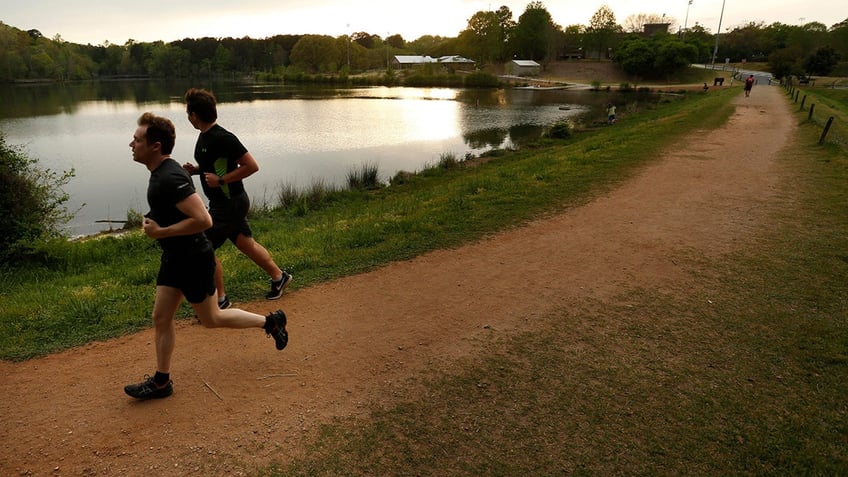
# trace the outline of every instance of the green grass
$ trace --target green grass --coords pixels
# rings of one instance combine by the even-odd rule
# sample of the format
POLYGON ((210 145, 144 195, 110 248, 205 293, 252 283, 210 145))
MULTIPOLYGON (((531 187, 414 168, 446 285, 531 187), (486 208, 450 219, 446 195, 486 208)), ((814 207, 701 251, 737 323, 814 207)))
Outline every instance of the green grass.
MULTIPOLYGON (((283 267, 297 275, 297 286, 305 286, 348 274, 362 272, 389 261, 409 258, 428 250, 455 245, 519 223, 544 211, 583 201, 593 192, 625 177, 636 166, 650 159, 655 151, 674 138, 666 129, 678 134, 697 126, 700 119, 726 116, 728 97, 694 97, 643 113, 638 122, 620 123, 616 128, 558 145, 510 154, 478 168, 431 168, 400 186, 367 192, 342 192, 316 206, 308 204, 267 213, 252 222, 257 236, 283 267), (696 120, 682 111, 693 106, 707 113, 696 120)), ((159 250, 137 232, 124 238, 109 238, 59 245, 53 256, 62 257, 46 266, 4 270, 0 275, 4 306, 0 313, 0 358, 18 360, 131 332, 148 325, 159 250)), ((242 300, 261 296, 266 276, 232 247, 226 245, 220 252, 226 275, 228 294, 242 300)), ((181 314, 190 316, 187 306, 181 314)))
MULTIPOLYGON (((835 118, 826 137, 827 142, 838 144, 844 148, 848 147, 848 89, 834 89, 805 87, 796 89, 798 99, 796 104, 800 110, 802 102, 806 114, 803 120, 817 125, 821 134, 830 117, 835 118), (812 117, 809 113, 812 108, 812 117)), ((791 99, 795 100, 795 94, 791 99)))
MULTIPOLYGON (((561 142, 547 140, 535 148, 504 154, 476 167, 431 167, 394 186, 375 190, 322 191, 320 200, 301 200, 286 209, 264 209, 251 221, 256 235, 279 263, 297 277, 295 287, 304 287, 341 276, 362 272, 391 261, 406 259, 434 249, 455 246, 510 227, 514 227, 533 217, 587 201, 593 194, 606 190, 658 155, 659 150, 692 129, 721 123, 733 109, 729 105, 732 93, 668 99, 658 107, 628 115, 633 119, 561 142)), ((0 359, 20 360, 132 332, 148 326, 159 254, 156 244, 135 231, 122 238, 109 237, 82 242, 54 244, 51 259, 46 265, 0 270, 0 359)), ((264 272, 228 244, 220 250, 228 295, 241 302, 260 298, 267 284, 264 272)), ((189 308, 184 305, 180 316, 192 316, 189 308)))
MULTIPOLYGON (((671 291, 634 288, 605 301, 577 300, 538 320, 538 328, 481 344, 483 351, 454 364, 452 374, 431 373, 411 378, 394 402, 362 419, 342 419, 323 425, 320 435, 297 460, 261 471, 265 476, 319 475, 848 475, 848 326, 845 275, 848 268, 848 157, 838 144, 816 145, 821 129, 798 110, 798 144, 778 159, 793 179, 769 210, 774 224, 744 248, 702 266, 696 291, 682 283, 671 291)), ((562 145, 552 141, 537 149, 502 155, 478 167, 432 168, 394 187, 368 192, 342 193, 303 214, 292 209, 265 213, 254 223, 261 240, 297 274, 300 287, 441 247, 449 247, 585 201, 616 184, 658 156, 657 152, 694 128, 719 126, 729 116, 729 101, 734 92, 693 96, 681 103, 671 103, 592 134, 580 134, 562 145)), ((66 245, 57 268, 24 268, 0 273, 2 348, 6 359, 20 359, 147 325, 158 249, 137 233, 127 238, 66 245)), ((233 293, 260 296, 264 283, 255 266, 228 246, 223 255, 228 284, 233 293)))
POLYGON ((817 147, 818 127, 806 122, 798 132, 799 144, 782 155, 779 162, 791 172, 787 190, 769 208, 773 226, 737 252, 703 264, 696 291, 684 283, 671 290, 633 289, 604 302, 578 300, 542 319, 539 330, 491 340, 480 353, 454 366, 455 374, 418 376, 402 387, 410 390, 387 408, 374 410, 367 419, 346 419, 327 424, 302 458, 266 473, 273 476, 374 475, 798 475, 821 476, 848 475, 848 325, 845 276, 848 265, 848 157, 838 147, 817 147))

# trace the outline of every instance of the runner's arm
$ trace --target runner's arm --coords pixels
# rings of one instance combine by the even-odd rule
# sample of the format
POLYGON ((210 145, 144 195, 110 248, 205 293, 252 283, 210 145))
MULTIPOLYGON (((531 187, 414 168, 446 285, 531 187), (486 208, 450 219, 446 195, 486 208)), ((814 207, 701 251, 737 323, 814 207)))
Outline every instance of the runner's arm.
POLYGON ((212 219, 201 198, 197 193, 193 193, 175 205, 179 210, 188 217, 183 220, 167 227, 160 227, 153 219, 146 218, 143 223, 143 229, 146 235, 155 239, 159 239, 184 235, 190 235, 202 232, 208 229, 212 226, 212 219))

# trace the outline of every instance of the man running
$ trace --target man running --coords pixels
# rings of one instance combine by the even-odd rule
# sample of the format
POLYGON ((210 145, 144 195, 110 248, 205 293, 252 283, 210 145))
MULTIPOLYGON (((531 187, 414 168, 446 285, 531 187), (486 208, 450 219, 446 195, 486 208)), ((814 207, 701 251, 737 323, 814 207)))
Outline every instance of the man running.
POLYGON ((143 231, 149 237, 158 241, 162 251, 152 315, 155 336, 156 372, 140 383, 127 385, 124 389, 129 396, 140 399, 163 398, 173 394, 173 383, 170 377, 171 360, 175 345, 175 316, 183 297, 189 302, 200 321, 206 328, 260 328, 273 337, 278 350, 284 349, 288 342, 285 313, 281 310, 263 316, 238 309, 221 310, 217 305, 214 276, 216 267, 213 247, 203 232, 212 225, 212 219, 201 198, 196 192, 191 178, 177 162, 170 158, 176 138, 174 125, 170 120, 145 112, 140 118, 130 146, 134 161, 144 165, 150 172, 147 199, 150 209, 143 221, 143 231))
MULTIPOLYGON (((242 252, 267 273, 271 282, 271 290, 265 295, 268 300, 278 299, 293 277, 279 267, 265 248, 255 240, 247 220, 250 204, 249 198, 242 181, 259 170, 257 162, 235 135, 217 124, 217 101, 214 95, 207 90, 191 88, 185 93, 187 117, 193 127, 200 131, 195 148, 194 157, 198 165, 187 163, 182 166, 191 174, 200 174, 202 188, 209 201, 209 211, 213 219, 213 228, 205 232, 216 250, 229 239, 242 252)), ((225 292, 221 262, 216 257, 217 266, 215 275, 220 307, 225 309, 230 304, 225 292)))

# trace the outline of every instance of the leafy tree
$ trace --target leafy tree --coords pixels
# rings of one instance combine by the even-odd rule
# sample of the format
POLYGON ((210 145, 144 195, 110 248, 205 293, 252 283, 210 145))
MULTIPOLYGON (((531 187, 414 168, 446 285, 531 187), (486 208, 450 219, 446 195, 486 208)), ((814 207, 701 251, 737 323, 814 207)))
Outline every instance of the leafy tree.
POLYGON ((840 54, 842 58, 848 58, 848 19, 847 19, 832 26, 829 30, 829 39, 830 43, 840 54))
POLYGON ((153 44, 151 50, 151 57, 148 64, 148 71, 152 76, 161 77, 185 77, 189 76, 190 70, 190 52, 172 44, 165 44, 161 41, 153 44))
POLYGON ((749 22, 747 24, 733 28, 732 30, 721 36, 720 51, 719 58, 729 58, 736 63, 744 59, 755 61, 765 58, 766 44, 766 38, 763 33, 764 27, 762 23, 749 22))
POLYGON ((647 39, 638 35, 631 35, 622 41, 617 51, 616 60, 626 73, 644 77, 651 77, 656 78, 673 75, 689 66, 697 58, 698 50, 691 44, 680 40, 673 36, 667 35, 647 39))
POLYGON ((573 24, 575 25, 570 25, 564 29, 561 37, 562 39, 562 48, 564 54, 584 56, 584 45, 585 27, 579 24, 573 24))
POLYGON ((623 71, 629 74, 645 77, 650 76, 654 70, 655 52, 649 40, 638 36, 632 36, 623 40, 619 46, 615 58, 621 67, 623 71))
POLYGON ((697 61, 703 60, 704 63, 708 62, 712 51, 712 44, 713 36, 702 26, 697 24, 693 27, 687 28, 684 42, 696 48, 697 52, 696 57, 697 61))
POLYGON ((616 34, 621 31, 621 27, 617 23, 616 18, 612 10, 606 5, 602 5, 593 15, 590 20, 587 30, 587 36, 589 37, 592 47, 596 49, 597 59, 601 59, 613 45, 613 40, 616 34))
POLYGON ((633 33, 640 33, 644 31, 644 26, 647 24, 661 24, 668 23, 671 31, 675 30, 676 19, 668 18, 664 15, 653 13, 639 13, 628 16, 624 21, 622 28, 624 32, 633 33))
POLYGON ((351 35, 351 41, 357 43, 361 46, 367 49, 373 47, 376 39, 376 35, 373 35, 366 32, 356 32, 351 35))
POLYGON ((696 61, 698 53, 697 48, 692 45, 679 40, 675 37, 669 35, 655 39, 655 56, 654 65, 657 75, 663 75, 670 76, 683 70, 696 61))
POLYGON ((388 36, 385 41, 392 47, 398 49, 403 49, 406 42, 400 34, 393 34, 395 35, 388 36))
POLYGON ((460 42, 463 46, 462 54, 475 59, 478 63, 483 64, 495 61, 501 57, 505 48, 505 35, 501 28, 499 17, 495 11, 478 11, 468 21, 467 29, 461 32, 459 36, 460 42))
POLYGON ((771 53, 768 58, 768 63, 771 73, 777 78, 787 78, 791 76, 799 76, 803 75, 804 69, 800 59, 803 57, 803 50, 797 45, 777 50, 771 53))
POLYGON ((61 79, 61 76, 55 62, 51 56, 42 50, 35 53, 30 56, 30 72, 33 77, 42 78, 61 79))
POLYGON ((439 51, 440 46, 447 41, 455 41, 455 39, 450 39, 439 36, 424 35, 415 40, 407 43, 407 48, 419 55, 443 56, 435 53, 439 51))
POLYGON ((508 49, 508 44, 513 34, 517 24, 513 19, 513 12, 506 6, 502 6, 495 12, 497 17, 499 26, 498 33, 500 36, 497 50, 495 55, 495 59, 502 62, 508 60, 511 55, 508 49))
POLYGON ((835 49, 829 46, 825 46, 817 49, 812 55, 807 58, 804 65, 808 76, 816 75, 825 76, 829 75, 838 63, 841 56, 835 49))
POLYGON ((338 42, 334 38, 324 35, 304 35, 293 47, 291 53, 291 60, 293 65, 308 73, 333 73, 337 71, 342 64, 342 51, 339 47, 338 42))
POLYGON ((219 73, 225 73, 232 70, 234 57, 230 50, 222 44, 219 43, 212 59, 212 64, 215 71, 219 73))
POLYGON ((519 18, 514 30, 511 40, 513 53, 524 59, 546 61, 556 55, 556 43, 562 28, 554 23, 550 14, 541 2, 535 1, 528 4, 525 11, 519 18))

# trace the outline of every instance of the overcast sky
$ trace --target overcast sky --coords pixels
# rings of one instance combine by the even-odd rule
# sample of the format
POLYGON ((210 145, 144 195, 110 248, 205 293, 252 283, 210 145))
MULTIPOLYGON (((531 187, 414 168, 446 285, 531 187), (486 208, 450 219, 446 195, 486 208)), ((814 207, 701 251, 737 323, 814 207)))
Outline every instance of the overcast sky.
MULTIPOLYGON (((264 38, 279 34, 324 34, 334 36, 363 31, 383 37, 399 33, 408 42, 426 34, 454 37, 467 26, 467 21, 475 12, 496 9, 503 5, 509 7, 516 22, 530 1, 431 0, 419 1, 389 0, 371 0, 360 2, 333 0, 175 0, 168 1, 86 0, 0 0, 0 22, 25 30, 34 29, 51 38, 58 34, 68 42, 97 45, 106 43, 123 44, 129 39, 144 42, 160 40, 168 42, 184 38, 217 37, 239 37, 264 38)), ((613 10, 620 25, 629 15, 643 13, 665 15, 679 26, 700 24, 712 32, 717 31, 721 17, 721 31, 750 22, 797 24, 818 21, 829 27, 848 18, 847 0, 819 0, 807 3, 796 0, 726 0, 722 17, 722 0, 693 0, 690 7, 688 0, 654 0, 645 2, 633 0, 551 0, 542 2, 558 25, 586 24, 601 5, 606 4, 613 10)))

